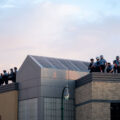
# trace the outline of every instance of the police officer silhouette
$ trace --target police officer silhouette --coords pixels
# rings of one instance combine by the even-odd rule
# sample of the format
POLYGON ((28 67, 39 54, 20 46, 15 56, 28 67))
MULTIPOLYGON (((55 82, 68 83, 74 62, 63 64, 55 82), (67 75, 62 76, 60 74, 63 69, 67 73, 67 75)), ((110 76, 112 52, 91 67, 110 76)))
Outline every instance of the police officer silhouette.
POLYGON ((8 85, 8 74, 6 70, 3 70, 3 79, 6 85, 7 83, 8 85))
POLYGON ((14 72, 12 68, 10 69, 9 80, 11 80, 13 83, 14 79, 14 72))
POLYGON ((14 67, 13 78, 13 82, 17 82, 16 81, 17 69, 17 67, 14 67))
POLYGON ((119 56, 116 56, 116 60, 113 61, 114 67, 114 73, 117 73, 115 72, 120 73, 120 61, 119 56))
POLYGON ((105 72, 105 67, 106 69, 107 62, 104 58, 102 54, 100 57, 100 64, 101 72, 105 73, 103 72, 105 72))
POLYGON ((90 60, 90 65, 89 63, 88 70, 91 72, 89 73, 95 72, 95 70, 94 59, 92 57, 90 60))
POLYGON ((101 72, 100 64, 100 60, 99 57, 96 57, 95 68, 95 72, 101 72))
POLYGON ((113 73, 113 67, 110 62, 109 64, 108 62, 106 70, 107 73, 113 73))

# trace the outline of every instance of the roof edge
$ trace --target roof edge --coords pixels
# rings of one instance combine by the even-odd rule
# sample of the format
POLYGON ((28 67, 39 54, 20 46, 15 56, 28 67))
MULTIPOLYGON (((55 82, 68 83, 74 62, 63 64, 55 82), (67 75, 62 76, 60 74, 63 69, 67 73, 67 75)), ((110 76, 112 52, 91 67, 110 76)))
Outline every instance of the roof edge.
POLYGON ((87 61, 85 61, 72 59, 67 58, 69 59, 65 58, 53 57, 44 56, 32 55, 27 55, 30 56, 35 57, 33 56, 38 57, 42 57, 55 59, 66 60, 77 61, 81 62, 85 62, 90 63, 87 61))
POLYGON ((42 68, 44 67, 31 55, 28 55, 36 64, 42 68))

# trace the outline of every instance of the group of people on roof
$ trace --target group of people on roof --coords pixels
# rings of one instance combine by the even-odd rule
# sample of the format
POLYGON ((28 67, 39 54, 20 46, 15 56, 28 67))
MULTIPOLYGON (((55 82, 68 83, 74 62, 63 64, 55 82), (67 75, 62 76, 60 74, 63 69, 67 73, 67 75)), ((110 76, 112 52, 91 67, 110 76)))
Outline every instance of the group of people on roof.
POLYGON ((5 71, 7 70, 3 70, 3 73, 0 74, 0 85, 8 84, 9 81, 16 82, 16 77, 17 71, 17 67, 13 67, 15 68, 11 68, 10 71, 10 72, 5 71))
POLYGON ((113 64, 112 64, 109 62, 108 62, 105 60, 103 55, 100 55, 100 57, 96 57, 96 61, 95 63, 93 57, 91 60, 90 58, 90 63, 88 67, 88 71, 89 69, 90 73, 95 72, 102 72, 105 73, 103 72, 112 73, 120 73, 120 57, 118 56, 116 56, 116 58, 113 62, 113 64))

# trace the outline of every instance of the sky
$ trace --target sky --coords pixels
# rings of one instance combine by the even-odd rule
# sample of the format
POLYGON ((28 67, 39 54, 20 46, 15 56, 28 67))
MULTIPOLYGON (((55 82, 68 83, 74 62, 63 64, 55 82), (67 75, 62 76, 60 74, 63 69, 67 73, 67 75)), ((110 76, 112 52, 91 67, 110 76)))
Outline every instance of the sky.
POLYGON ((27 55, 47 56, 60 58, 80 60, 85 61, 89 61, 90 58, 95 58, 100 55, 104 55, 104 56, 108 61, 112 62, 116 55, 120 55, 120 0, 0 0, 0 71, 4 69, 8 69, 15 66, 20 67, 27 55))

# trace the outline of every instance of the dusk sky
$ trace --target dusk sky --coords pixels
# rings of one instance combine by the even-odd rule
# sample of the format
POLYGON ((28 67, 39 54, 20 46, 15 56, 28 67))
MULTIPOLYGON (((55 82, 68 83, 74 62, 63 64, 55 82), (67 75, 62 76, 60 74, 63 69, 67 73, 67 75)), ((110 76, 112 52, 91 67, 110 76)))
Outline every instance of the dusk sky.
POLYGON ((112 61, 116 55, 120 55, 120 0, 0 0, 0 71, 4 69, 8 69, 15 66, 20 66, 28 54, 33 55, 54 57, 71 59, 89 61, 90 58, 98 56, 102 54, 108 61, 112 61))

